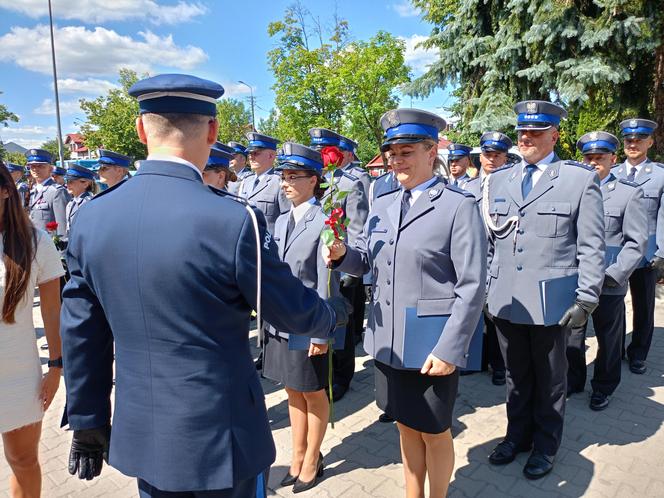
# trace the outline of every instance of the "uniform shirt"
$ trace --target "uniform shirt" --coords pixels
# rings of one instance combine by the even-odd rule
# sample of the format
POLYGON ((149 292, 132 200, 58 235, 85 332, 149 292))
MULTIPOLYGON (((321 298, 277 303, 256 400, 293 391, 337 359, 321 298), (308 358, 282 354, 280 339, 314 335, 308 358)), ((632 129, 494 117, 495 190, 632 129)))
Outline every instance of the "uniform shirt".
POLYGON ((627 170, 627 174, 628 176, 631 172, 632 168, 636 168, 635 176, 636 174, 637 176, 648 161, 648 160, 647 156, 641 162, 636 165, 632 165, 627 159, 624 164, 627 170))
MULTIPOLYGON (((550 163, 554 161, 555 156, 554 152, 552 152, 541 160, 536 163, 537 169, 532 176, 532 187, 534 187, 550 163)), ((531 163, 526 162, 524 158, 522 161, 522 181, 526 173, 526 166, 531 163)))
POLYGON ((314 205, 317 201, 314 196, 307 201, 300 204, 301 205, 291 207, 291 213, 293 217, 296 224, 302 219, 312 205, 314 205))
POLYGON ((410 190, 411 194, 411 198, 409 202, 410 206, 412 207, 422 193, 426 191, 430 187, 437 181, 437 177, 433 177, 428 180, 418 185, 410 190))

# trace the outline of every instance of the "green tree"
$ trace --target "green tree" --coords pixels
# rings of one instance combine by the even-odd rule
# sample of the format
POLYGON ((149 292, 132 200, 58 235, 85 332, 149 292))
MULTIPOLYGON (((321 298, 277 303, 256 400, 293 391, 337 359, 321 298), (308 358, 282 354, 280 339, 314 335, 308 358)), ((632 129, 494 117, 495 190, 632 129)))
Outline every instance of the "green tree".
POLYGON ((271 109, 269 114, 267 118, 260 118, 258 124, 258 129, 264 134, 277 138, 279 137, 279 130, 278 115, 276 109, 271 109))
POLYGON ((139 113, 138 102, 127 93, 128 89, 139 79, 137 73, 128 69, 121 69, 119 75, 119 81, 121 88, 109 90, 107 94, 92 100, 80 99, 80 107, 86 115, 86 121, 81 127, 81 131, 85 138, 85 142, 88 147, 95 149, 101 147, 131 156, 135 159, 142 159, 146 157, 147 149, 139 140, 135 128, 135 120, 139 113))
MULTIPOLYGON (((18 122, 19 120, 18 116, 10 111, 4 104, 0 104, 0 123, 3 127, 7 127, 9 124, 9 122, 18 122)), ((3 146, 0 140, 0 160, 5 156, 6 152, 3 146)), ((0 91, 0 95, 4 92, 0 91)))
POLYGON ((217 118, 219 122, 219 128, 218 139, 223 142, 236 141, 242 142, 246 140, 245 133, 252 130, 251 123, 251 113, 245 106, 243 102, 235 99, 224 99, 217 102, 217 118))
MULTIPOLYGON (((59 160, 59 156, 57 139, 53 138, 55 139, 50 139, 43 143, 40 148, 45 150, 50 153, 54 160, 59 160)), ((64 159, 66 160, 70 159, 70 153, 69 149, 63 146, 63 151, 64 159)))
POLYGON ((24 154, 23 154, 19 152, 7 152, 4 158, 7 162, 17 164, 24 165, 27 163, 27 159, 24 154))
POLYGON ((320 20, 313 17, 301 4, 297 3, 286 10, 284 20, 271 23, 267 31, 271 37, 279 37, 279 45, 267 55, 276 81, 274 88, 276 95, 275 102, 278 113, 270 117, 280 139, 309 143, 308 130, 313 127, 326 127, 340 132, 358 141, 358 154, 362 160, 369 161, 378 151, 382 136, 379 119, 385 111, 398 106, 399 99, 397 91, 403 83, 410 82, 409 69, 404 60, 405 46, 403 42, 387 32, 381 31, 366 41, 350 41, 349 26, 346 20, 334 17, 329 38, 325 39, 320 20))
MULTIPOLYGON (((461 128, 477 133, 489 129, 506 129, 514 125, 513 102, 529 98, 552 99, 561 103, 570 111, 570 119, 562 126, 567 138, 560 144, 569 149, 575 135, 601 124, 610 131, 616 131, 620 120, 631 116, 654 117, 664 129, 664 11, 659 0, 411 0, 435 26, 424 46, 440 51, 438 60, 409 87, 409 93, 418 96, 428 95, 437 87, 454 86, 457 99, 452 109, 461 119, 461 128)), ((659 141, 660 154, 664 152, 664 138, 659 141)))

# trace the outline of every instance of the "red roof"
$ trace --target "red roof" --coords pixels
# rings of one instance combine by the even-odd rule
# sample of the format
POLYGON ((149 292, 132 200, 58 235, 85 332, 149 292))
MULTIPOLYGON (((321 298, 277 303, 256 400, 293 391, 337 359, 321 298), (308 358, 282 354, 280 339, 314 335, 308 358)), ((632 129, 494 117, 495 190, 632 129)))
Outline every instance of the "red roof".
POLYGON ((71 133, 66 135, 65 144, 74 143, 76 144, 84 142, 84 138, 81 134, 77 133, 71 133))
POLYGON ((73 150, 76 152, 87 152, 88 150, 88 148, 84 146, 80 146, 73 150))

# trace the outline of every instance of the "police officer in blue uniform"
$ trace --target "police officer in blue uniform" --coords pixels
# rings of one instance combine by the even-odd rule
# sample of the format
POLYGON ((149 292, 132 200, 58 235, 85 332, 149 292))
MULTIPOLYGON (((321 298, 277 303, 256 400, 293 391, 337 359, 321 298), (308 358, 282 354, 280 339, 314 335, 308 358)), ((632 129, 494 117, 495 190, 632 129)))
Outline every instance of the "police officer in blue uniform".
POLYGON ((66 171, 65 179, 68 191, 71 197, 71 201, 67 204, 66 211, 67 224, 66 229, 67 239, 70 232, 73 221, 81 207, 92 199, 95 193, 96 184, 95 182, 96 176, 94 172, 83 166, 76 164, 71 164, 66 171))
POLYGON ((69 195, 65 188, 55 182, 51 176, 53 168, 51 155, 48 151, 41 149, 30 149, 25 154, 27 161, 27 166, 34 181, 34 184, 30 192, 30 199, 29 203, 30 217, 35 227, 46 231, 46 223, 57 222, 58 226, 56 231, 59 236, 64 236, 66 232, 66 206, 69 201, 69 195))
POLYGON ((24 166, 12 163, 6 163, 6 167, 15 182, 16 187, 23 207, 27 210, 29 205, 30 189, 28 185, 24 180, 25 173, 26 171, 24 166))
POLYGON ((236 174, 230 167, 230 163, 234 156, 234 152, 232 148, 220 142, 216 142, 211 148, 209 157, 203 172, 203 180, 205 184, 220 190, 228 190, 228 184, 237 180, 236 174))
MULTIPOLYGON (((620 141, 612 134, 602 131, 584 134, 577 142, 577 147, 584 156, 584 162, 593 166, 598 173, 604 204, 605 235, 606 249, 605 276, 598 306, 592 314, 594 328, 598 343, 598 350, 594 365, 590 406, 591 410, 600 411, 608 407, 610 398, 620 382, 621 373, 622 341, 625 325, 625 308, 624 301, 629 277, 642 261, 647 246, 648 226, 647 213, 642 191, 635 183, 616 178, 610 171, 616 160, 616 152, 620 141)), ((586 324, 581 327, 572 329, 567 349, 568 367, 568 392, 581 392, 585 389, 586 375, 585 338, 586 324)))
POLYGON ((60 185, 65 186, 65 177, 67 173, 67 169, 63 167, 57 165, 53 167, 52 177, 56 183, 60 185))
POLYGON ((277 155, 277 145, 279 141, 275 138, 255 132, 248 132, 247 137, 249 142, 247 149, 249 162, 252 172, 246 175, 242 181, 238 192, 239 196, 247 200, 250 204, 254 205, 262 212, 266 219, 270 233, 274 231, 274 224, 279 216, 290 209, 290 203, 286 198, 280 187, 280 176, 274 169, 274 165, 277 155))
POLYGON ((458 383, 458 367, 465 367, 474 324, 479 320, 484 300, 486 276, 486 238, 475 200, 471 194, 454 186, 446 186, 434 173, 439 130, 445 128, 445 121, 435 114, 415 109, 399 109, 386 112, 381 119, 385 139, 382 146, 401 185, 399 189, 382 195, 376 199, 361 237, 353 244, 336 241, 331 248, 330 258, 338 270, 360 275, 371 269, 373 290, 364 347, 375 360, 376 396, 378 406, 396 421, 399 428, 408 496, 420 495, 427 474, 432 496, 445 496, 453 468, 453 446, 450 427, 458 383))
POLYGON ((472 147, 461 144, 453 143, 448 145, 448 161, 450 176, 449 183, 460 188, 465 188, 466 184, 471 178, 467 171, 471 164, 470 154, 472 150, 472 147))
MULTIPOLYGON (((334 171, 335 183, 339 191, 345 191, 349 193, 341 202, 341 207, 350 221, 347 228, 347 236, 349 243, 353 244, 361 234, 368 215, 369 207, 366 187, 367 188, 371 179, 366 171, 353 165, 357 143, 346 137, 328 129, 322 128, 311 128, 309 132, 311 148, 320 150, 328 146, 337 147, 343 154, 343 158, 338 168, 334 171)), ((346 330, 345 347, 334 352, 333 359, 334 367, 332 393, 334 401, 340 400, 349 389, 355 370, 355 353, 356 337, 361 337, 364 326, 365 294, 361 277, 355 277, 351 275, 343 275, 341 282, 342 293, 353 305, 353 316, 346 330)), ((326 180, 331 181, 331 176, 328 172, 326 180)))
POLYGON ((131 157, 120 153, 104 149, 98 149, 99 160, 94 170, 98 173, 100 182, 107 185, 109 189, 125 181, 130 178, 129 171, 132 161, 131 157))
POLYGON ((620 123, 626 160, 612 171, 615 176, 634 182, 643 190, 647 210, 649 239, 644 260, 638 269, 633 272, 629 282, 633 311, 633 326, 631 342, 626 351, 629 362, 630 371, 636 374, 643 374, 646 370, 645 362, 650 348, 654 327, 655 295, 657 282, 664 279, 664 167, 658 163, 652 162, 648 157, 648 152, 654 143, 652 135, 657 126, 656 122, 645 119, 629 119, 620 123))
POLYGON ((248 156, 247 148, 239 142, 231 141, 227 145, 233 149, 233 158, 230 163, 230 168, 237 175, 237 180, 229 183, 227 187, 228 191, 234 194, 238 194, 239 187, 241 182, 247 175, 251 173, 251 168, 247 166, 247 154, 248 156))
POLYGON ((64 291, 61 328, 69 426, 74 430, 68 470, 90 480, 101 471, 102 456, 108 452, 108 462, 126 475, 137 477, 140 497, 189 497, 232 498, 264 496, 265 486, 257 487, 258 475, 274 461, 275 451, 260 383, 251 358, 248 337, 249 314, 257 305, 257 290, 260 285, 265 319, 291 333, 326 338, 347 315, 347 307, 337 299, 325 304, 314 291, 303 286, 280 260, 262 214, 226 193, 210 189, 202 183, 202 173, 218 131, 215 102, 224 91, 219 84, 188 75, 166 74, 139 81, 128 92, 138 99, 141 113, 136 122, 138 137, 147 144, 148 156, 132 180, 96 196, 78 215, 70 235, 67 258, 72 277, 64 291), (116 382, 112 434, 110 427, 114 351, 116 382), (257 282, 258 255, 262 262, 262 283, 257 282), (109 261, 108 254, 123 255, 109 261))
POLYGON ((494 465, 506 464, 514 460, 517 453, 533 449, 523 470, 528 479, 539 479, 550 472, 562 437, 567 381, 566 339, 570 328, 582 326, 597 305, 604 276, 604 225, 601 193, 597 176, 592 167, 571 161, 561 161, 554 152, 560 120, 568 115, 563 108, 550 102, 531 100, 516 104, 518 145, 523 161, 510 168, 496 171, 486 178, 483 196, 484 221, 491 231, 487 301, 489 313, 493 316, 507 370, 507 432, 505 438, 490 455, 489 460, 494 465))
MULTIPOLYGON (((491 131, 483 134, 480 139, 481 152, 480 157, 481 168, 477 177, 468 180, 464 188, 473 194, 481 209, 483 187, 487 176, 499 169, 506 166, 508 150, 513 146, 511 139, 503 133, 495 131, 491 131)), ((505 363, 498 342, 496 328, 490 314, 485 310, 483 314, 484 318, 485 330, 483 350, 483 366, 488 365, 492 371, 492 384, 497 385, 505 385, 506 381, 505 363)))
POLYGON ((370 210, 377 197, 380 197, 382 194, 393 191, 399 188, 399 183, 393 171, 389 170, 378 177, 371 183, 368 195, 370 210))

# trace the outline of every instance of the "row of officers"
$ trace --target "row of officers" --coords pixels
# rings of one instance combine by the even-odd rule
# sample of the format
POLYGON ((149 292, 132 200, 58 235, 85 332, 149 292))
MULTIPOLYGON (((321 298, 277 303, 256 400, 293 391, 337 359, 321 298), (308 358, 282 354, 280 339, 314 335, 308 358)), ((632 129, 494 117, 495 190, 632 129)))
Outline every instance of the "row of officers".
MULTIPOLYGON (((451 426, 460 372, 473 360, 471 347, 483 313, 494 328, 507 388, 507 433, 488 458, 491 465, 508 465, 519 452, 531 452, 523 471, 528 479, 539 479, 551 472, 561 442, 568 385, 568 346, 571 334, 581 343, 588 319, 592 314, 599 345, 590 407, 604 409, 615 386, 624 332, 624 297, 629 279, 639 319, 654 312, 654 286, 664 272, 664 168, 647 160, 655 123, 637 118, 621 124, 627 162, 614 168, 619 139, 601 131, 583 136, 578 144, 586 162, 560 160, 554 151, 565 109, 550 102, 529 100, 515 105, 520 163, 504 167, 511 141, 499 131, 482 135, 482 170, 474 181, 460 174, 469 151, 464 145, 451 145, 451 179, 437 177, 439 132, 447 125, 440 116, 416 109, 394 109, 382 115, 383 151, 392 171, 370 183, 354 165, 356 143, 328 129, 312 128, 308 145, 285 143, 259 133, 248 133, 248 169, 223 189, 201 185, 210 163, 230 161, 231 154, 213 140, 218 130, 215 101, 224 93, 220 85, 188 75, 161 75, 137 82, 129 91, 141 108, 136 130, 151 151, 133 179, 96 197, 80 211, 73 226, 67 256, 74 270, 64 292, 62 330, 68 418, 73 435, 73 461, 85 462, 111 438, 110 463, 124 473, 138 477, 142 496, 163 496, 163 491, 217 490, 211 497, 255 496, 240 489, 260 488, 275 451, 256 373, 246 343, 249 313, 262 300, 266 336, 262 372, 286 386, 293 443, 291 465, 280 483, 297 493, 314 487, 324 472, 322 446, 329 409, 324 389, 348 388, 336 370, 330 387, 325 366, 330 346, 343 364, 345 348, 355 349, 349 325, 338 335, 346 319, 339 292, 349 299, 368 274, 372 291, 363 348, 374 358, 377 404, 399 429, 407 496, 423 496, 427 477, 431 496, 445 497, 455 464, 451 426), (321 205, 333 180, 346 193, 341 205, 350 220, 347 237, 327 245, 320 241, 326 220, 321 205), (343 159, 333 174, 325 173, 320 148, 335 147, 343 159), (112 436, 109 429, 113 342, 115 347, 116 395, 112 436), (130 246, 137 256, 106 264, 105 252, 130 246), (149 133, 153 126, 176 126, 186 124, 179 133, 149 133), (182 224, 179 233, 171 233, 165 214, 182 224), (167 117, 190 108, 190 122, 167 117), (109 232, 93 233, 100 220, 106 220, 109 232), (141 278, 129 285, 125 276, 140 270, 141 278)), ((632 372, 643 373, 652 330, 635 331, 627 351, 632 372)))

